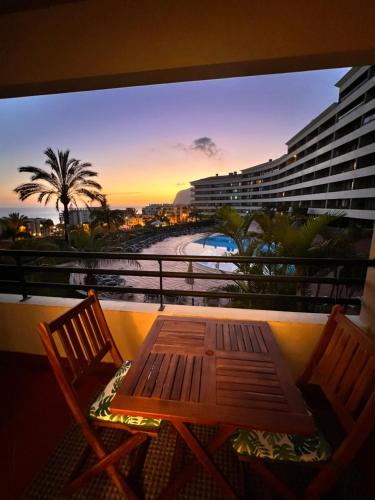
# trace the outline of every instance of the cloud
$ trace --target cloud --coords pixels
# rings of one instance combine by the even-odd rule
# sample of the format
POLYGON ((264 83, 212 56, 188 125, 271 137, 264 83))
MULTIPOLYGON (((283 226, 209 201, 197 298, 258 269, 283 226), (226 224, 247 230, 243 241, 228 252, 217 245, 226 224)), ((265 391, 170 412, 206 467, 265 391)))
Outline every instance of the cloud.
POLYGON ((206 155, 206 156, 211 157, 217 156, 219 154, 219 150, 216 144, 211 138, 207 137, 202 137, 194 140, 192 146, 191 144, 191 149, 195 150, 196 151, 200 151, 206 155))
POLYGON ((214 157, 219 158, 221 152, 216 144, 211 138, 207 137, 201 137, 196 139, 188 146, 181 143, 177 144, 176 148, 187 152, 192 151, 200 152, 201 153, 208 157, 214 157))
POLYGON ((177 181, 176 186, 183 186, 188 184, 185 182, 178 182, 177 181))

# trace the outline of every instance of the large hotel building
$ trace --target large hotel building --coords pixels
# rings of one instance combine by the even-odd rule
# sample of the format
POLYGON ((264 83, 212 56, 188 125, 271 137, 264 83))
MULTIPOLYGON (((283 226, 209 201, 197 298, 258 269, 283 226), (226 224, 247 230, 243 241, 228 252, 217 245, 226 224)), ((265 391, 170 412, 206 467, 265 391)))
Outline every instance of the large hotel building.
POLYGON ((192 181, 192 203, 197 210, 206 215, 213 214, 220 206, 229 205, 243 214, 266 208, 288 211, 295 209, 306 209, 307 213, 316 214, 339 210, 345 212, 347 218, 367 220, 375 220, 375 66, 354 67, 335 84, 339 89, 339 100, 331 105, 287 142, 287 153, 279 158, 237 172, 192 181))

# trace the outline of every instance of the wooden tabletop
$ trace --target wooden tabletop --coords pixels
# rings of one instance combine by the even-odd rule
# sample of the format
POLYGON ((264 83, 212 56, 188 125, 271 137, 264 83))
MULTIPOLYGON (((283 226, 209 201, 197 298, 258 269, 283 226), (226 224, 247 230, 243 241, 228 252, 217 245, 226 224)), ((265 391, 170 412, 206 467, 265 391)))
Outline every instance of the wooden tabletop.
POLYGON ((170 317, 158 317, 154 323, 122 385, 110 406, 113 413, 159 417, 168 420, 179 420, 184 422, 208 424, 225 424, 277 432, 308 434, 313 432, 314 425, 267 322, 221 320, 217 319, 170 317))

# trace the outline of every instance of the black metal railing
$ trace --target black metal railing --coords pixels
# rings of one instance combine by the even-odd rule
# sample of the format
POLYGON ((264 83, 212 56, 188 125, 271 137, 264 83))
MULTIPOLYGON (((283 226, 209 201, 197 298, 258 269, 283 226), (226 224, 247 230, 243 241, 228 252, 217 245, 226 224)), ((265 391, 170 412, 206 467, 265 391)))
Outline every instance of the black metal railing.
POLYGON ((228 257, 208 256, 167 255, 124 253, 14 250, 0 250, 0 292, 20 293, 25 301, 36 289, 41 290, 49 289, 58 290, 82 291, 93 288, 99 291, 159 296, 160 309, 164 308, 164 297, 199 297, 221 299, 259 300, 260 297, 276 304, 281 301, 296 301, 301 304, 311 304, 330 305, 339 301, 343 305, 359 307, 361 303, 361 295, 367 268, 375 266, 375 259, 369 260, 268 257, 248 257, 232 256, 228 257), (164 287, 164 278, 178 278, 186 280, 212 280, 231 283, 245 281, 252 283, 281 283, 313 285, 330 285, 330 294, 290 294, 228 291, 220 289, 213 291, 207 290, 169 289, 164 287), (211 271, 201 268, 199 272, 168 271, 162 265, 169 262, 227 263, 255 265, 259 264, 272 270, 279 266, 298 266, 299 273, 292 272, 288 274, 263 274, 211 271), (71 273, 89 275, 109 275, 151 277, 158 277, 158 287, 153 288, 105 285, 95 283, 85 284, 70 283, 71 273), (155 270, 131 269, 119 269, 114 265, 115 261, 154 261, 157 265, 155 270), (40 279, 35 282, 35 275, 48 275, 50 272, 65 276, 65 283, 40 279), (340 286, 349 288, 353 291, 346 296, 339 295, 340 286), (109 269, 100 265, 104 261, 111 261, 113 268, 109 269), (324 270, 324 275, 319 275, 318 270, 324 270), (34 280, 27 280, 31 274, 34 280))

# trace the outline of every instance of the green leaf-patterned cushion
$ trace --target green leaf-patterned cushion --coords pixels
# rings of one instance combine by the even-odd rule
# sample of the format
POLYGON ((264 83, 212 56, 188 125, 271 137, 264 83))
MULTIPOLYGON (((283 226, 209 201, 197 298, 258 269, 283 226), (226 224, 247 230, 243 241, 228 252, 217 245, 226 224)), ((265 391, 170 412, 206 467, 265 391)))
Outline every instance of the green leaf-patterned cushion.
POLYGON ((161 424, 161 419, 149 418, 116 414, 112 414, 109 407, 114 397, 129 369, 132 363, 132 362, 127 359, 118 370, 102 392, 98 396, 92 405, 91 405, 89 414, 91 418, 118 423, 134 427, 140 427, 146 430, 155 430, 159 428, 161 424))
POLYGON ((331 447, 322 434, 318 431, 312 436, 304 436, 280 433, 273 433, 262 431, 240 429, 231 438, 232 444, 235 450, 241 455, 246 455, 266 459, 282 461, 305 462, 315 462, 327 460, 331 454, 331 447))

